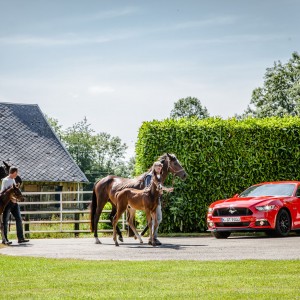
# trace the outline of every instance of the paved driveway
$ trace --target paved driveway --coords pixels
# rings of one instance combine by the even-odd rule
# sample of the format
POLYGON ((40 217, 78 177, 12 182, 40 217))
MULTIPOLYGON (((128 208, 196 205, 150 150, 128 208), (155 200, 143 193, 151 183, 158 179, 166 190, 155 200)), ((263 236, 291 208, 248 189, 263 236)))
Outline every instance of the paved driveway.
MULTIPOLYGON (((32 239, 28 245, 19 245, 14 242, 12 246, 8 246, 0 249, 0 254, 16 256, 49 257, 47 258, 66 258, 90 260, 203 260, 201 261, 216 260, 265 259, 300 259, 300 236, 292 236, 285 238, 245 237, 238 236, 229 238, 224 240, 219 240, 212 237, 174 238, 161 238, 162 246, 157 247, 153 247, 146 244, 140 244, 132 238, 125 238, 125 243, 120 243, 120 247, 115 247, 111 238, 101 238, 102 244, 98 245, 94 243, 94 239, 89 238, 49 239, 32 239)), ((145 243, 148 240, 144 238, 145 243)))

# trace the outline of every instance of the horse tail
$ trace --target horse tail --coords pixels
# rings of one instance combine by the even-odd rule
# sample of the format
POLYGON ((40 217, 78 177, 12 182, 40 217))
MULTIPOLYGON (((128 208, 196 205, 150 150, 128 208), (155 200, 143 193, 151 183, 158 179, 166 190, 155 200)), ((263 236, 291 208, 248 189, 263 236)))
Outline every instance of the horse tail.
POLYGON ((91 232, 94 232, 95 226, 94 217, 96 212, 97 206, 97 199, 95 190, 95 186, 94 185, 92 197, 92 201, 90 207, 90 228, 91 232))

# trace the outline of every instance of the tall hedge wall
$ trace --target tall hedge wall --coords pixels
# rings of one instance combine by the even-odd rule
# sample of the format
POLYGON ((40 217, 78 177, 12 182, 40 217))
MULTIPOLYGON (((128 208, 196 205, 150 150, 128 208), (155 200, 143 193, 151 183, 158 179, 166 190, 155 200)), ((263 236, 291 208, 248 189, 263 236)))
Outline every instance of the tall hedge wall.
MULTIPOLYGON (((235 119, 224 120, 217 118, 211 118, 203 120, 187 119, 144 122, 140 128, 136 148, 136 170, 137 174, 145 172, 160 155, 167 152, 176 154, 189 176, 185 183, 176 178, 173 194, 164 195, 163 212, 163 222, 160 229, 166 232, 176 232, 181 231, 185 232, 204 231, 206 227, 205 219, 207 208, 211 202, 229 197, 242 191, 250 185, 265 181, 290 180, 300 180, 300 154, 299 150, 300 144, 300 118, 294 117, 278 118, 274 117, 265 119, 248 119, 240 121, 235 119)), ((167 186, 171 184, 171 179, 169 175, 167 186)))

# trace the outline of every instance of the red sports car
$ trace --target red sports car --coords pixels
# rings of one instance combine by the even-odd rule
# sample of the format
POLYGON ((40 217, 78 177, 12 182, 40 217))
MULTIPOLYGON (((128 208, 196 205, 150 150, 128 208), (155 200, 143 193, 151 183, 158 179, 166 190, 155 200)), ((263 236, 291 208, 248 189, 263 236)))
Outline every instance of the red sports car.
POLYGON ((267 235, 276 236, 287 236, 292 229, 300 233, 300 181, 281 181, 279 182, 269 182, 257 184, 250 187, 240 194, 236 195, 229 199, 221 200, 212 203, 208 209, 207 220, 208 230, 217 238, 226 238, 230 236, 231 232, 244 231, 264 231, 267 235))

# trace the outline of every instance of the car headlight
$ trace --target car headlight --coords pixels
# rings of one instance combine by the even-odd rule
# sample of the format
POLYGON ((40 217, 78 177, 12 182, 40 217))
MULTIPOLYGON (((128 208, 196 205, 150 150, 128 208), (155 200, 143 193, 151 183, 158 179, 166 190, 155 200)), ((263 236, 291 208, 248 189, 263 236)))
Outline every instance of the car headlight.
POLYGON ((213 212, 213 208, 209 207, 208 209, 208 213, 212 213, 213 212))
POLYGON ((275 209, 276 206, 274 205, 265 205, 263 206, 255 206, 255 208, 259 211, 271 211, 271 210, 275 209))

